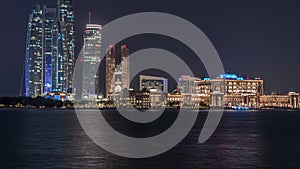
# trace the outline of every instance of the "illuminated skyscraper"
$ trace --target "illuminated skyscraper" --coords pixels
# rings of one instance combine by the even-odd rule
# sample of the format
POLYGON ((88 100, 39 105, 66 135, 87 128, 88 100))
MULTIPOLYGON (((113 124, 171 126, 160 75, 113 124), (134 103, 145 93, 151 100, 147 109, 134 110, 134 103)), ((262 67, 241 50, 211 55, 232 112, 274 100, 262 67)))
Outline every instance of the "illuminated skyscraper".
POLYGON ((92 99, 99 90, 98 88, 99 76, 97 72, 101 59, 101 25, 91 24, 87 24, 86 28, 84 32, 84 37, 83 58, 83 65, 82 86, 82 99, 92 99))
POLYGON ((72 88, 72 79, 74 67, 74 52, 75 44, 74 21, 74 14, 71 0, 59 0, 57 8, 48 8, 44 5, 43 9, 40 5, 35 5, 29 17, 27 34, 25 68, 25 82, 26 96, 36 97, 41 95, 41 94, 53 91, 70 92, 72 88))
POLYGON ((53 48, 58 45, 56 39, 58 32, 56 27, 57 23, 57 12, 56 8, 48 8, 45 6, 43 10, 43 47, 44 77, 44 93, 52 92, 52 85, 53 87, 52 80, 53 74, 55 74, 55 69, 53 69, 53 64, 52 62, 58 53, 59 52, 53 51, 57 49, 53 48))
POLYGON ((129 89, 130 83, 130 63, 129 54, 129 50, 126 45, 122 45, 121 48, 120 54, 121 62, 121 70, 122 74, 121 79, 121 88, 124 89, 129 89))
POLYGON ((52 74, 52 91, 59 92, 66 92, 66 83, 65 68, 64 64, 65 62, 65 58, 63 54, 62 37, 60 30, 60 25, 58 21, 56 21, 52 29, 52 74))
POLYGON ((29 16, 28 24, 27 37, 26 46, 25 69, 25 84, 26 96, 36 97, 37 96, 41 95, 43 92, 43 67, 44 69, 43 60, 43 11, 40 5, 35 5, 33 8, 32 12, 29 16))
POLYGON ((129 62, 130 64, 129 55, 129 49, 125 46, 127 45, 122 45, 119 57, 117 57, 116 62, 116 67, 114 75, 115 84, 114 88, 114 92, 117 93, 121 92, 124 89, 129 89, 130 81, 129 73, 130 67, 129 62))
POLYGON ((60 27, 60 31, 62 38, 62 43, 63 55, 64 59, 63 60, 64 72, 64 76, 59 78, 65 78, 65 82, 66 86, 64 87, 64 91, 66 91, 71 92, 72 88, 72 81, 74 68, 75 44, 75 17, 73 7, 73 1, 71 0, 58 0, 58 12, 60 27))
POLYGON ((129 89, 130 81, 130 66, 129 53, 129 49, 125 46, 127 45, 122 45, 121 48, 120 55, 116 55, 116 51, 114 46, 110 46, 106 56, 106 93, 107 95, 112 94, 118 94, 124 89, 129 89))
POLYGON ((115 84, 114 76, 116 65, 115 66, 116 61, 116 55, 115 46, 111 45, 108 50, 106 54, 106 96, 114 92, 115 86, 114 88, 115 84))

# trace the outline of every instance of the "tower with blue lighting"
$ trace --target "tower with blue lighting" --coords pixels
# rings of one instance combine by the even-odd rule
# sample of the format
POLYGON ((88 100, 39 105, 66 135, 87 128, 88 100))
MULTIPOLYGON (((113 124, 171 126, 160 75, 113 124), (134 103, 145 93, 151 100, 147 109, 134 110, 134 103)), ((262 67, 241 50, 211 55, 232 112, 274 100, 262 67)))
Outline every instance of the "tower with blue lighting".
POLYGON ((73 7, 73 0, 58 0, 57 6, 58 10, 58 14, 60 29, 60 33, 62 37, 62 41, 63 63, 64 75, 60 77, 58 77, 64 79, 64 83, 62 87, 62 91, 69 92, 71 92, 73 87, 72 82, 74 68, 75 62, 75 17, 73 7))
POLYGON ((29 16, 28 25, 26 45, 25 68, 25 84, 26 96, 33 97, 41 96, 42 94, 54 91, 63 92, 72 92, 72 81, 74 66, 75 36, 73 4, 71 0, 58 0, 57 7, 51 8, 43 7, 39 5, 34 5, 32 12, 29 16))
POLYGON ((44 68, 43 57, 43 10, 41 6, 37 4, 36 3, 33 8, 28 20, 27 38, 26 45, 25 68, 25 91, 26 96, 35 97, 40 96, 43 92, 43 86, 44 82, 43 77, 44 68))
POLYGON ((55 48, 57 45, 56 37, 58 32, 56 29, 57 29, 56 24, 57 26, 57 12, 56 8, 50 8, 44 7, 43 12, 43 50, 44 70, 44 93, 47 93, 52 91, 52 77, 55 70, 56 69, 53 69, 53 59, 58 53, 54 50, 57 50, 55 48))

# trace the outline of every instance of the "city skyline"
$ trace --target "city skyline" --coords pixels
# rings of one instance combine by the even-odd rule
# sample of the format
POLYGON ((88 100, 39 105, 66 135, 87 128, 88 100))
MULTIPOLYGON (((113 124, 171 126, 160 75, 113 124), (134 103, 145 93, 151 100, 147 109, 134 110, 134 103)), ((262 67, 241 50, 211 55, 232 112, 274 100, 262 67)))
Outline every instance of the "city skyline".
MULTIPOLYGON (((299 52, 295 45, 299 44, 295 40, 298 35, 299 31, 295 29, 298 23, 292 20, 299 20, 297 15, 285 14, 284 12, 276 13, 275 11, 289 10, 293 12, 298 4, 286 3, 282 5, 275 2, 270 4, 271 8, 267 7, 268 2, 260 3, 260 2, 249 4, 248 8, 236 2, 232 1, 231 3, 204 3, 202 7, 204 10, 199 14, 200 20, 193 17, 191 12, 176 12, 168 11, 167 5, 163 3, 160 8, 152 8, 156 3, 150 4, 149 9, 165 12, 173 13, 188 19, 204 30, 216 47, 228 72, 236 72, 253 77, 258 76, 266 80, 266 91, 280 91, 283 93, 290 91, 299 91, 299 80, 295 71, 289 68, 296 66, 298 60, 297 56, 299 52), (240 9, 247 9, 242 13, 245 18, 234 16, 234 12, 224 11, 224 17, 218 16, 211 16, 208 10, 214 9, 213 5, 228 7, 230 4, 234 4, 234 11, 240 11, 240 9), (232 45, 225 45, 226 39, 234 39, 232 45), (213 23, 209 22, 210 18, 214 18, 218 27, 214 27, 213 23), (260 31, 260 25, 251 24, 256 22, 265 26, 260 31), (255 35, 250 38, 248 30, 256 30, 250 35, 255 35), (278 25, 288 23, 286 29, 278 25), (267 29, 273 27, 272 30, 264 35, 267 29), (251 9, 256 9, 257 13, 250 13, 251 9), (288 41, 284 39, 291 36, 295 36, 288 41), (236 33, 239 35, 228 38, 236 33), (220 17, 226 20, 222 23, 220 17), (228 27, 236 31, 231 32, 228 27), (246 42, 238 44, 234 42, 246 42), (226 21, 232 24, 225 24, 226 21), (258 21, 253 21, 254 17, 258 21), (287 45, 282 43, 287 41, 287 45), (257 17, 260 13, 261 18, 257 17), (274 24, 278 26, 272 27, 274 24), (278 36, 274 36, 275 32, 278 36), (265 41, 260 40, 265 39, 265 41)), ((24 3, 25 8, 17 11, 23 13, 21 22, 23 26, 18 26, 20 31, 19 36, 12 38, 18 42, 20 50, 12 51, 11 58, 20 58, 14 59, 14 77, 9 77, 2 72, 2 76, 7 79, 7 83, 1 87, 0 94, 3 96, 10 96, 19 95, 19 91, 23 64, 21 60, 24 56, 24 40, 19 37, 25 37, 24 32, 26 26, 23 21, 27 20, 27 16, 31 9, 33 2, 24 3)), ((88 11, 92 12, 94 17, 94 21, 99 21, 99 24, 104 24, 113 19, 123 14, 137 12, 139 7, 144 6, 137 2, 132 4, 133 9, 129 12, 125 9, 119 13, 109 12, 109 10, 98 11, 97 8, 101 9, 98 3, 90 3, 95 6, 82 5, 80 1, 75 1, 75 10, 78 14, 77 32, 83 28, 82 23, 86 24, 88 11)), ((133 45, 129 43, 128 45, 134 51, 138 49, 142 45, 133 45)), ((179 5, 185 5, 178 2, 171 4, 174 9, 179 9, 179 5)), ((11 72, 12 68, 2 64, 2 70, 11 72)), ((46 4, 55 5, 53 1, 37 1, 46 4)), ((12 63, 11 59, 5 59, 8 63, 12 63)), ((205 74, 205 71, 199 71, 199 74, 205 74)), ((79 49, 83 43, 79 42, 79 49)), ((188 8, 194 9, 191 4, 188 8)), ((6 51, 9 49, 4 49, 1 51, 6 51)), ((197 6, 195 2, 192 3, 197 6)))
POLYGON ((297 69, 300 63, 300 1, 254 0, 250 1, 230 0, 225 1, 213 0, 201 0, 169 1, 155 0, 147 1, 135 0, 127 1, 111 0, 107 1, 93 0, 27 0, 23 1, 3 1, 0 10, 2 25, 0 29, 1 38, 0 49, 2 56, 0 64, 0 109, 2 117, 0 121, 0 168, 96 168, 115 169, 119 168, 140 169, 183 168, 187 169, 202 168, 300 168, 300 133, 300 77, 297 69))

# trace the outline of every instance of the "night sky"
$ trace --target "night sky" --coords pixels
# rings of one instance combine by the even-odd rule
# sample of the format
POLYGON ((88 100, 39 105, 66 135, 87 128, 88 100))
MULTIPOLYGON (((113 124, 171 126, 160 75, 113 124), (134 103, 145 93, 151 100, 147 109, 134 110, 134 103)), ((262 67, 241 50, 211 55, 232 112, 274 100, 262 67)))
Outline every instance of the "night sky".
MULTIPOLYGON (((245 77, 262 77, 265 81, 265 90, 269 92, 274 91, 281 91, 282 93, 290 91, 300 91, 300 78, 299 74, 300 52, 300 1, 243 1, 222 1, 208 0, 204 1, 198 0, 190 1, 186 0, 182 1, 153 0, 149 1, 138 0, 122 1, 108 0, 74 0, 76 20, 77 48, 77 54, 80 50, 82 45, 82 33, 85 25, 88 21, 88 12, 92 12, 92 22, 103 25, 122 16, 139 12, 163 12, 173 14, 188 20, 196 25, 209 37, 219 54, 227 72, 232 72, 245 77)), ((0 13, 2 23, 0 28, 1 38, 1 52, 0 73, 1 79, 0 92, 0 96, 12 96, 19 95, 25 56, 25 49, 27 22, 28 16, 34 3, 45 4, 50 7, 56 4, 55 0, 26 0, 18 1, 2 1, 0 13)), ((160 47, 173 50, 184 59, 189 60, 187 57, 192 57, 193 53, 184 47, 180 48, 174 46, 178 42, 168 43, 163 43, 172 40, 165 37, 145 36, 128 39, 128 46, 132 52, 147 47, 160 47), (148 38, 146 43, 140 43, 144 38, 148 38)), ((199 77, 207 76, 205 70, 201 64, 190 62, 189 63, 199 77)))

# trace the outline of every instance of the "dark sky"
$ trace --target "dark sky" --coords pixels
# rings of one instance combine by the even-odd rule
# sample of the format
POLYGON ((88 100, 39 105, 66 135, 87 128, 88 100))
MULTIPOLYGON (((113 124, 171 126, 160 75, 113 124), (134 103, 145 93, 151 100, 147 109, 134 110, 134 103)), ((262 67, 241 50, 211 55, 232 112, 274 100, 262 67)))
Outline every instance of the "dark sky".
MULTIPOLYGON (((103 25, 108 22, 125 15, 140 12, 148 12, 152 11, 170 13, 181 17, 188 20, 198 26, 210 39, 219 53, 226 70, 247 77, 262 77, 265 81, 265 90, 286 92, 291 90, 300 91, 300 85, 299 67, 300 55, 300 1, 278 1, 272 0, 268 1, 250 0, 252 1, 229 0, 225 1, 207 0, 181 1, 153 0, 149 1, 137 0, 124 1, 108 0, 74 0, 76 16, 77 17, 76 24, 78 46, 77 51, 82 47, 81 38, 84 25, 87 23, 89 10, 93 13, 93 22, 98 23, 103 25)), ((10 1, 1 1, 0 13, 2 23, 0 28, 1 38, 1 51, 0 74, 1 78, 0 93, 1 96, 10 96, 19 95, 20 84, 24 63, 27 20, 29 14, 34 3, 47 4, 47 6, 51 6, 55 5, 55 0, 12 0, 10 1)), ((129 46, 131 50, 137 50, 143 47, 147 47, 147 44, 142 45, 133 41, 129 46)), ((150 37, 157 48, 163 43, 159 41, 154 41, 155 37, 150 37)), ((206 73, 199 68, 198 76, 205 76, 206 73)), ((200 67, 197 65, 191 65, 195 68, 200 67)), ((179 54, 185 51, 178 51, 179 54)))

